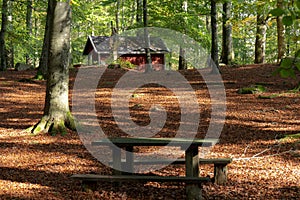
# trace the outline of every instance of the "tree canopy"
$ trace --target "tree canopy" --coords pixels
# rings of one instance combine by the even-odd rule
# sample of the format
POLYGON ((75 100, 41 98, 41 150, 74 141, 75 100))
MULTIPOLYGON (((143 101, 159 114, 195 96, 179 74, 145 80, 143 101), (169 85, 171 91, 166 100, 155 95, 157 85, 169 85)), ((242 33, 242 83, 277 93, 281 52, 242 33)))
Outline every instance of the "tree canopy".
MULTIPOLYGON (((277 41, 277 18, 281 16, 284 30, 283 38, 285 43, 284 50, 285 48, 284 56, 294 56, 299 46, 299 9, 300 5, 299 0, 287 1, 289 0, 270 0, 266 1, 258 0, 253 1, 247 0, 246 1, 236 0, 229 1, 225 0, 217 0, 218 26, 218 36, 219 44, 222 44, 222 16, 223 12, 222 3, 229 2, 232 4, 231 9, 231 15, 228 21, 232 26, 232 41, 234 53, 234 63, 239 64, 244 64, 253 63, 255 59, 255 42, 257 35, 257 19, 262 20, 266 27, 266 41, 261 41, 265 47, 265 57, 263 62, 276 63, 278 58, 277 41)), ((83 1, 74 0, 70 1, 73 12, 71 41, 72 59, 72 64, 84 63, 84 58, 82 52, 88 35, 111 35, 112 26, 116 28, 119 33, 126 30, 144 26, 141 20, 142 2, 138 0, 81 0, 83 1)), ((46 22, 47 5, 47 1, 43 0, 22 0, 10 1, 2 0, 1 4, 8 9, 2 10, 2 35, 5 46, 4 57, 7 67, 14 67, 14 63, 28 63, 38 67, 43 45, 44 34, 46 22)), ((210 14, 210 1, 188 0, 173 1, 159 0, 148 0, 148 25, 163 28, 167 28, 181 32, 196 40, 209 52, 211 47, 210 14)), ((222 52, 220 48, 219 57, 222 52)))

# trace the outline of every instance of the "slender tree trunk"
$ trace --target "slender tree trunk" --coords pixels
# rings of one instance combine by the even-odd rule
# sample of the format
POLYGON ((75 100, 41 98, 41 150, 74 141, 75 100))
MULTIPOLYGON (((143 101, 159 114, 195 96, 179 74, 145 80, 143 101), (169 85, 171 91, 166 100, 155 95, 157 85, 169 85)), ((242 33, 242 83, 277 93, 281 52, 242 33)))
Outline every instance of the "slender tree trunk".
POLYGON ((182 70, 187 69, 187 62, 185 58, 186 58, 186 54, 185 49, 184 49, 180 46, 179 61, 179 68, 177 69, 182 70))
POLYGON ((71 10, 69 2, 58 2, 54 0, 50 0, 48 1, 50 21, 49 27, 50 33, 50 38, 48 66, 48 73, 45 103, 44 111, 44 115, 39 123, 34 128, 32 132, 36 134, 42 132, 50 132, 51 134, 55 134, 59 133, 64 134, 66 133, 66 127, 74 129, 75 127, 74 122, 69 109, 68 89, 69 83, 69 67, 70 45, 71 10))
POLYGON ((143 3, 142 0, 136 0, 137 4, 136 5, 136 20, 137 24, 141 24, 142 22, 142 17, 143 9, 143 5, 142 7, 143 3))
POLYGON ((116 33, 117 35, 120 29, 120 24, 119 26, 120 18, 119 20, 120 5, 120 3, 121 5, 120 0, 117 0, 116 5, 115 21, 116 27, 116 33))
POLYGON ((50 29, 49 29, 51 17, 49 16, 50 12, 50 6, 48 6, 47 10, 46 21, 45 30, 44 34, 43 45, 41 54, 39 62, 39 65, 36 78, 40 79, 44 79, 47 78, 48 67, 48 63, 49 51, 48 51, 50 43, 50 29))
POLYGON ((205 16, 206 28, 206 29, 209 34, 211 33, 211 26, 210 21, 210 17, 211 16, 207 15, 205 16))
POLYGON ((266 30, 267 32, 266 21, 265 16, 262 14, 257 14, 257 29, 255 45, 255 63, 257 64, 264 63, 265 59, 265 54, 266 36, 266 30))
POLYGON ((5 37, 7 29, 7 25, 8 21, 7 19, 8 5, 8 0, 3 0, 2 3, 2 19, 0 35, 0 70, 3 71, 7 69, 7 62, 6 58, 7 58, 6 46, 5 37))
POLYGON ((150 48, 150 40, 148 30, 148 19, 147 0, 143 0, 143 13, 144 31, 144 36, 145 46, 146 62, 145 71, 146 73, 151 71, 153 70, 152 66, 152 62, 150 48))
MULTIPOLYGON (((11 38, 9 42, 9 46, 8 50, 6 50, 7 57, 6 59, 7 67, 13 68, 15 66, 14 61, 14 43, 12 39, 11 38)), ((10 1, 8 3, 8 28, 10 32, 12 32, 14 31, 13 22, 12 24, 14 16, 13 15, 13 3, 14 2, 10 1)))
POLYGON ((219 71, 218 51, 218 42, 217 25, 217 15, 216 0, 211 0, 211 35, 212 40, 211 51, 211 55, 212 59, 215 64, 215 67, 213 64, 212 69, 212 73, 218 73, 219 71))
MULTIPOLYGON (((32 20, 33 2, 32 0, 27 0, 26 18, 26 27, 28 36, 30 37, 32 33, 32 20)), ((33 65, 32 60, 28 54, 26 56, 25 54, 26 60, 26 64, 33 65)))
POLYGON ((232 41, 232 26, 230 22, 231 12, 231 3, 229 2, 225 2, 223 5, 223 21, 222 44, 222 57, 221 55, 222 62, 226 64, 226 65, 231 64, 234 58, 234 55, 232 41))
MULTIPOLYGON (((285 54, 286 49, 285 46, 285 38, 284 34, 285 30, 282 19, 284 18, 282 16, 278 16, 277 19, 277 33, 278 51, 278 55, 277 62, 279 63, 285 54)), ((277 7, 281 9, 283 9, 283 0, 277 0, 277 7)))
MULTIPOLYGON (((178 69, 181 70, 187 69, 186 53, 184 48, 181 46, 180 45, 179 54, 179 65, 178 69)), ((185 0, 181 2, 182 12, 186 12, 188 11, 188 7, 187 0, 186 2, 185 0)), ((185 17, 180 21, 182 21, 183 33, 186 34, 186 19, 185 17)))

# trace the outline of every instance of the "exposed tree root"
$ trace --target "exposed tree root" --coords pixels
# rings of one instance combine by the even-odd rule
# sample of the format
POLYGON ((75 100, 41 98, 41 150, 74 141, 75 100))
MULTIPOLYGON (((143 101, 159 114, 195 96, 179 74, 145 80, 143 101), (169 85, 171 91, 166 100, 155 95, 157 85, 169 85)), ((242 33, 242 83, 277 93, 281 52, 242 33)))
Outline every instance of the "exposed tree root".
POLYGON ((35 125, 29 129, 27 130, 29 131, 33 134, 39 134, 48 133, 52 135, 56 135, 59 134, 63 135, 67 134, 67 129, 74 130, 76 129, 75 125, 75 121, 74 118, 70 112, 69 112, 65 115, 64 115, 61 117, 48 116, 48 115, 43 116, 41 120, 35 125))

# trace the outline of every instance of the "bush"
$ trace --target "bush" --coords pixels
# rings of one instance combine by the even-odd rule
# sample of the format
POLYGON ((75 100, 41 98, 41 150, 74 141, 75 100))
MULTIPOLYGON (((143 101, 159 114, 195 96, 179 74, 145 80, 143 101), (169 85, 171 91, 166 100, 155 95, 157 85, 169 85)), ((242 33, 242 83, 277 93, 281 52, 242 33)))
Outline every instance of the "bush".
POLYGON ((108 68, 112 69, 117 68, 126 68, 133 69, 137 67, 129 61, 121 59, 122 58, 118 58, 118 59, 109 65, 108 64, 108 68))

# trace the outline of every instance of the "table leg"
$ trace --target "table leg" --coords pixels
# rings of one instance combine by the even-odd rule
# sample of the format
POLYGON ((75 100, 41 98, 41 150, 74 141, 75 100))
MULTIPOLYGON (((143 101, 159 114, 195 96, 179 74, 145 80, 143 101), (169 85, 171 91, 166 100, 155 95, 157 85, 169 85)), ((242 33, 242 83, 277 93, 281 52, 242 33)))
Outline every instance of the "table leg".
MULTIPOLYGON (((185 154, 186 166, 186 177, 199 177, 199 161, 198 150, 198 146, 194 146, 192 145, 186 150, 185 154)), ((187 184, 186 187, 186 191, 187 199, 190 200, 201 200, 202 198, 201 183, 197 184, 187 184)))
POLYGON ((125 171, 128 172, 130 175, 130 173, 134 173, 134 169, 133 162, 134 158, 133 153, 133 146, 127 146, 126 149, 126 156, 125 171))
POLYGON ((199 175, 199 164, 198 147, 196 146, 190 146, 186 151, 185 155, 186 165, 186 176, 189 177, 198 177, 199 175))
POLYGON ((112 147, 112 151, 113 163, 113 175, 121 175, 122 173, 121 168, 122 170, 121 165, 121 148, 117 147, 112 147))

